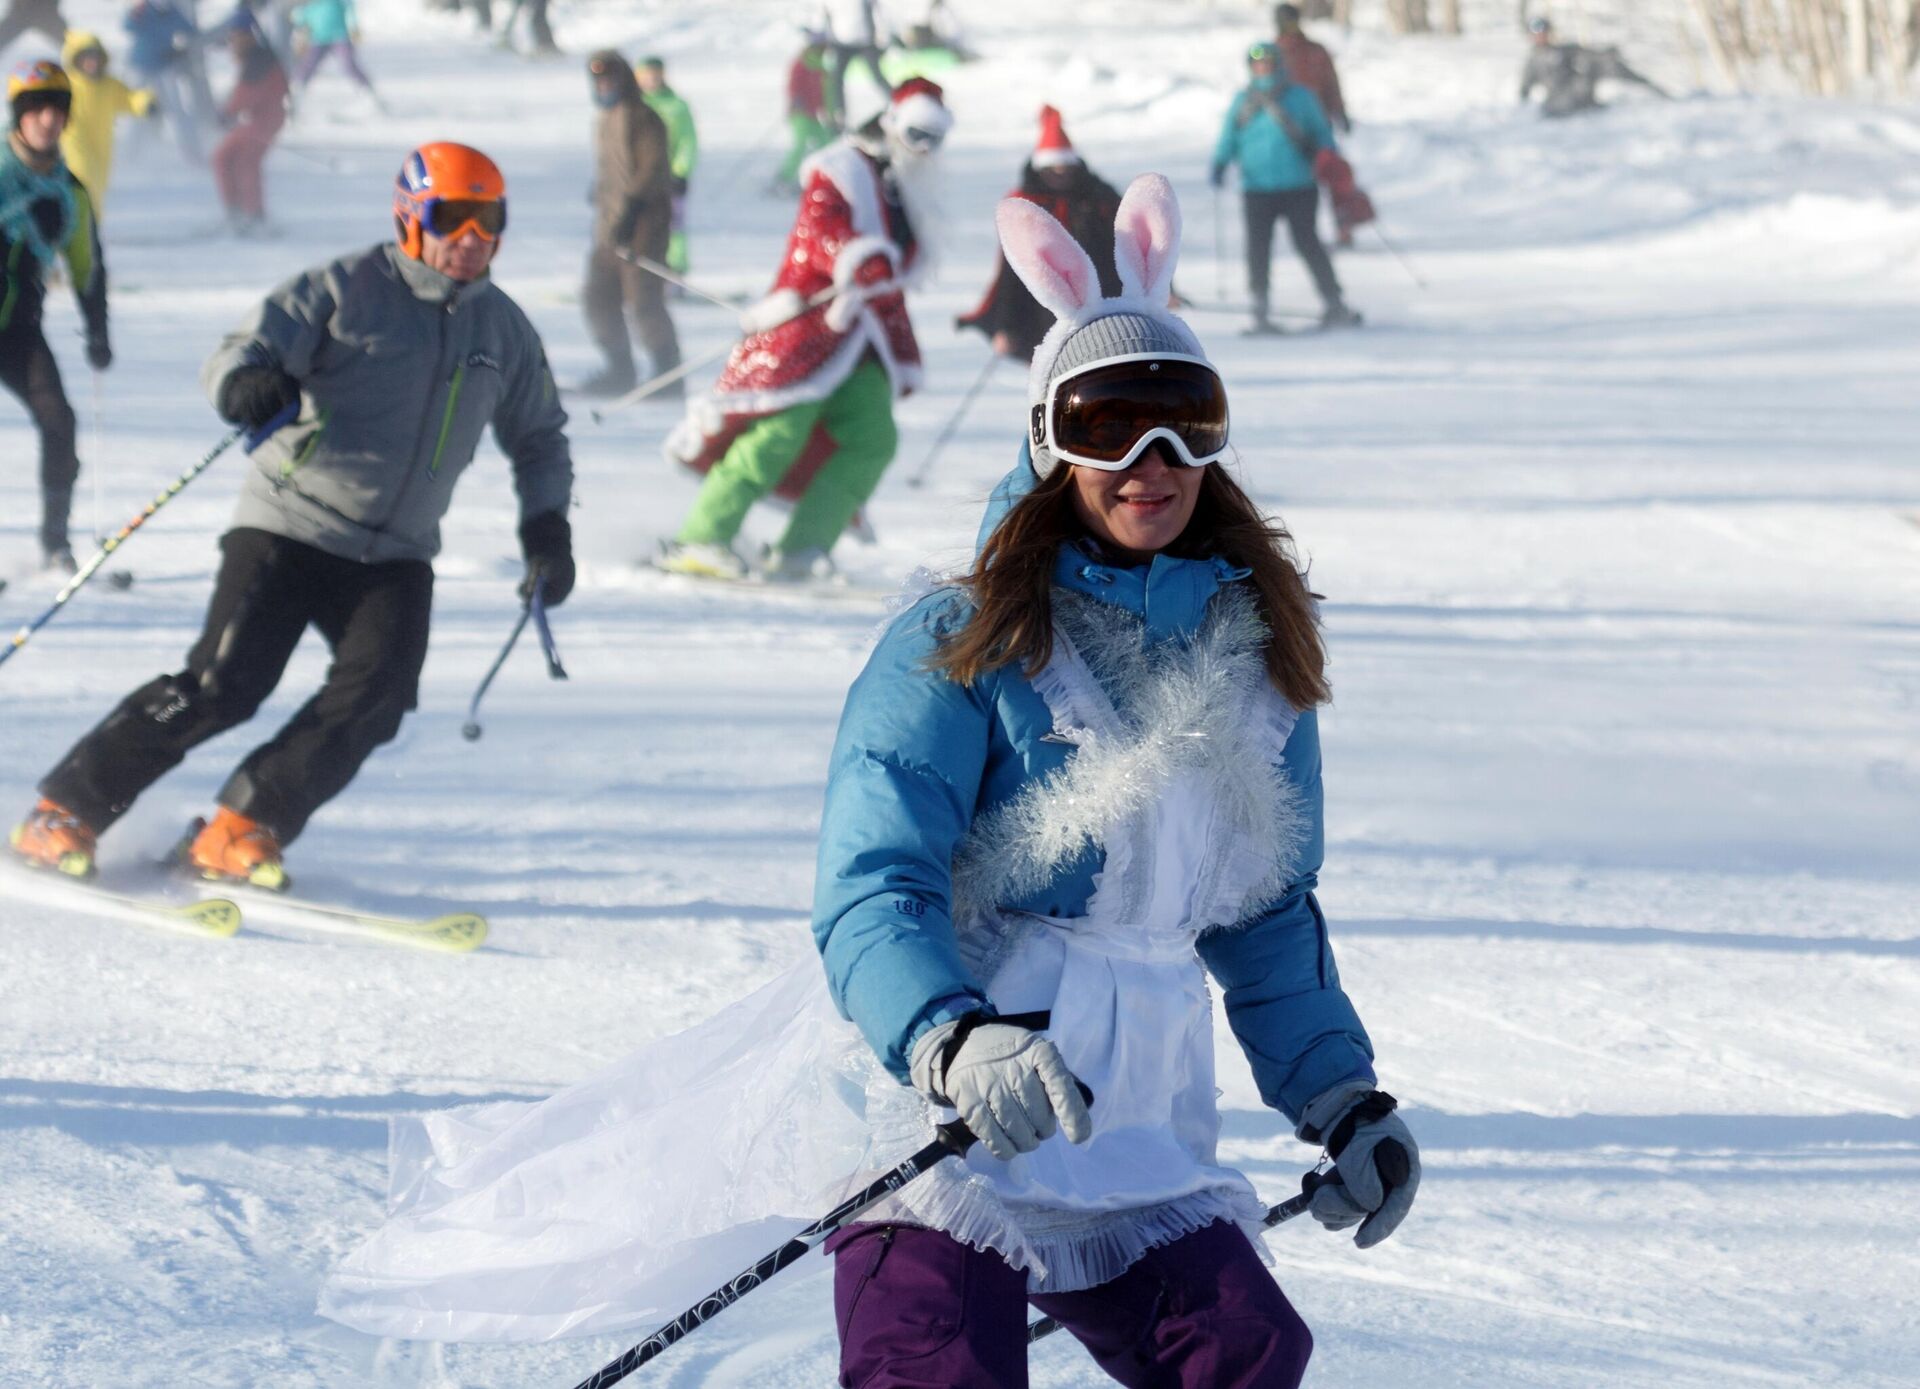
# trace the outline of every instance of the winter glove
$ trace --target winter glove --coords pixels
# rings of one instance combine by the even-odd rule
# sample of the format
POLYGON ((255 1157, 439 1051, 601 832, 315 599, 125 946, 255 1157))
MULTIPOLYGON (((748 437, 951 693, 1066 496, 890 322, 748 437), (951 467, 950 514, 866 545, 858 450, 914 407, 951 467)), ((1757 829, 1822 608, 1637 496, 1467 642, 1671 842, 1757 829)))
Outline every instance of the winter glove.
POLYGON ((1211 166, 1209 173, 1209 185, 1216 189, 1223 188, 1226 181, 1227 165, 1216 163, 1211 166))
POLYGON ((1307 1105, 1297 1132, 1304 1141, 1322 1143, 1335 1163, 1336 1180, 1316 1188, 1309 1209, 1314 1218, 1331 1231, 1359 1225, 1354 1242, 1359 1248, 1371 1248, 1391 1235, 1409 1211, 1421 1179, 1418 1149, 1405 1123, 1393 1112, 1398 1102, 1365 1082, 1349 1082, 1321 1094, 1307 1105))
POLYGON ((1030 1151, 1061 1129, 1072 1143, 1085 1143, 1092 1134, 1092 1120, 1079 1084, 1053 1044, 1029 1024, 1044 1026, 1045 1014, 995 1019, 976 1013, 930 1028, 915 1045, 910 1070, 915 1088, 936 1104, 950 1105, 991 1154, 1004 1161, 1030 1151))
POLYGON ((221 386, 218 402, 219 412, 224 419, 253 431, 258 430, 300 399, 300 383, 276 366, 241 366, 230 372, 221 386))
MULTIPOLYGON (((824 317, 826 325, 835 332, 846 332, 851 328, 868 302, 900 291, 902 285, 894 278, 896 263, 895 257, 883 250, 865 257, 854 270, 850 283, 846 283, 830 304, 824 317)), ((836 281, 840 277, 836 265, 836 281)))
POLYGON ((113 362, 113 354, 106 334, 102 332, 96 334, 90 333, 87 338, 86 347, 86 356, 91 367, 97 371, 105 371, 113 362))
POLYGON ((671 178, 671 191, 676 196, 684 196, 688 192, 689 184, 688 178, 674 174, 671 178))
POLYGON ((537 582, 544 578, 543 602, 548 607, 559 607, 565 600, 575 584, 576 568, 572 554, 570 524, 563 512, 551 511, 534 517, 521 523, 519 534, 526 563, 525 576, 519 588, 519 595, 524 602, 530 602, 537 582))

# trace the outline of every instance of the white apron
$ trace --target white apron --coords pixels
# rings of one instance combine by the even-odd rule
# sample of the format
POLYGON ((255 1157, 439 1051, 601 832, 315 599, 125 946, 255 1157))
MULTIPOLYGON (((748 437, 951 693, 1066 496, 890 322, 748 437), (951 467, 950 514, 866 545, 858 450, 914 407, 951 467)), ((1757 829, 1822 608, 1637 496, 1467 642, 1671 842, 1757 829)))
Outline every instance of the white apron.
MULTIPOLYGON (((1000 1012, 1052 1011, 1050 1035, 1094 1095, 1092 1140, 1077 1147, 1058 1137, 1006 1164, 979 1151, 943 1163, 864 1217, 930 1225, 1027 1270, 1032 1292, 1072 1292, 1113 1280, 1149 1249, 1222 1218, 1257 1224, 1263 1208, 1243 1175, 1218 1166, 1210 995, 1193 943, 1202 930, 1238 923, 1286 884, 1302 834, 1297 798, 1278 765, 1295 714, 1264 677, 1261 627, 1243 596, 1229 589, 1190 648, 1144 651, 1140 623, 1113 607, 1056 593, 1056 654, 1034 683, 1076 756, 979 822, 955 861, 955 898, 963 951, 1000 1012), (1106 856, 1085 916, 1063 921, 977 905, 1016 899, 1093 841, 1106 856)), ((539 1339, 650 1326, 669 1319, 929 1139, 943 1114, 886 1074, 857 1030, 835 1012, 818 959, 812 958, 693 1029, 652 1043, 592 1078, 538 1103, 471 1106, 394 1124, 388 1222, 334 1271, 322 1289, 321 1313, 373 1334, 435 1339, 539 1339)))

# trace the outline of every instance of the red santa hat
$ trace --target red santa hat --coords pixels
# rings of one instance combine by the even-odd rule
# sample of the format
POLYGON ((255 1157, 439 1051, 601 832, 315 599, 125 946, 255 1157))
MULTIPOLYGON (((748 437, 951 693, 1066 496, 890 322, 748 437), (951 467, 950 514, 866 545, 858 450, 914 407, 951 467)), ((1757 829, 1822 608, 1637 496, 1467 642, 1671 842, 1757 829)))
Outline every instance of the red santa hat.
POLYGON ((1082 163, 1064 130, 1062 114, 1049 104, 1040 109, 1040 136, 1029 162, 1036 169, 1053 168, 1082 163))
POLYGON ((944 103, 944 93, 939 85, 923 77, 913 77, 896 87, 881 118, 882 129, 916 147, 921 143, 908 136, 909 131, 931 138, 932 145, 937 146, 953 125, 953 115, 944 103))

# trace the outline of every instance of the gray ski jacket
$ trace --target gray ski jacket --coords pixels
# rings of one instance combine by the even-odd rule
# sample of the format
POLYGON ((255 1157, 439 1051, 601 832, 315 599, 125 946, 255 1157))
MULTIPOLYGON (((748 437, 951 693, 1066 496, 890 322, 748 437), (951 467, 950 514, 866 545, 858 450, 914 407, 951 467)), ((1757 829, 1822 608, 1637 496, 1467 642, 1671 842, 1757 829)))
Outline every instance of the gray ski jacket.
POLYGON ((362 563, 433 558, 440 546, 439 524, 488 424, 511 463, 523 521, 568 507, 573 472, 561 408, 539 336, 521 310, 486 277, 458 284, 388 245, 375 247, 303 273, 274 290, 237 330, 227 335, 202 369, 202 384, 217 407, 227 375, 241 366, 275 365, 301 384, 300 415, 257 447, 232 523, 274 533, 362 563))

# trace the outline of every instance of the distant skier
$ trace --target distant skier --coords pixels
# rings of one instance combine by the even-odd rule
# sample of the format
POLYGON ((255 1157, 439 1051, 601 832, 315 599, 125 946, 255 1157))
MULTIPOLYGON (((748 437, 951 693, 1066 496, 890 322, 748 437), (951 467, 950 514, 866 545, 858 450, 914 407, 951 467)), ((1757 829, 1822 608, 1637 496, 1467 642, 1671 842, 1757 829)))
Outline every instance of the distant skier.
POLYGON ((82 877, 92 871, 97 837, 196 745, 249 719, 275 687, 308 626, 321 631, 333 658, 321 688, 271 740, 248 755, 220 792, 216 817, 193 838, 186 857, 197 872, 275 889, 287 884, 282 852, 413 709, 427 646, 438 526, 488 424, 513 467, 526 572, 523 594, 543 577, 548 604, 563 602, 575 579, 567 510, 572 474, 562 412, 539 338, 524 314, 488 277, 507 219, 506 182, 490 158, 464 145, 434 142, 409 154, 397 179, 392 206, 397 239, 313 268, 278 287, 212 354, 201 377, 222 418, 256 431, 283 420, 254 452, 222 556, 204 629, 181 670, 136 689, 46 775, 34 811, 12 834, 14 850, 29 862, 82 877))
POLYGON ((825 69, 829 61, 826 45, 818 34, 808 33, 806 45, 790 65, 787 82, 787 119, 790 135, 789 149, 775 183, 776 190, 784 192, 797 192, 800 166, 805 159, 828 144, 834 136, 826 103, 825 69))
POLYGON ((635 74, 644 99, 666 126, 672 187, 671 235, 665 260, 670 268, 684 276, 689 267, 685 221, 685 207, 691 179, 698 161, 697 131, 691 110, 685 99, 668 84, 663 58, 648 55, 636 63, 635 74))
MULTIPOLYGON (((1021 172, 1020 184, 1010 195, 1037 204, 1063 225, 1089 254, 1097 268, 1105 295, 1120 293, 1114 262, 1114 221, 1121 199, 1120 192, 1093 173, 1069 142, 1059 110, 1045 105, 1040 112, 1041 129, 1037 145, 1021 172)), ((977 329, 988 336, 995 352, 1024 362, 1030 360, 1037 345, 1054 324, 1054 313, 1039 304, 1002 254, 997 257, 995 276, 979 306, 956 322, 957 327, 977 329)))
POLYGON ((1346 110, 1337 71, 1330 54, 1324 46, 1307 36, 1302 27, 1300 6, 1283 2, 1275 7, 1274 16, 1277 32, 1277 43, 1287 76, 1295 83, 1306 87, 1316 95, 1329 122, 1343 133, 1350 133, 1352 126, 1346 110))
POLYGON ((39 434, 42 514, 38 538, 46 568, 70 574, 77 570, 67 535, 71 498, 78 471, 75 418, 41 325, 47 274, 63 258, 83 318, 88 362, 98 372, 113 361, 108 332, 106 274, 91 197, 61 159, 60 142, 71 108, 70 82, 63 68, 43 58, 14 68, 6 83, 12 124, 6 147, 0 151, 0 382, 27 407, 39 434))
POLYGON ((1333 133, 1317 98, 1306 87, 1288 81, 1278 72, 1277 53, 1272 44, 1256 43, 1247 51, 1251 82, 1232 101, 1214 153, 1210 179, 1214 187, 1223 187, 1228 167, 1237 163, 1241 168, 1247 268, 1252 300, 1254 333, 1279 332, 1269 319, 1269 287, 1272 238, 1276 222, 1285 219, 1295 249, 1307 266, 1323 304, 1322 327, 1355 326, 1362 320, 1347 304, 1316 224, 1319 198, 1314 162, 1320 150, 1337 148, 1333 133))
POLYGON ((670 572, 725 578, 744 577, 748 566, 731 546, 753 504, 771 491, 794 506, 790 519, 764 570, 771 579, 806 579, 831 569, 832 548, 876 487, 898 444, 891 401, 918 386, 922 362, 904 297, 912 275, 932 260, 931 243, 941 230, 933 199, 937 152, 953 121, 937 84, 914 78, 898 87, 884 112, 805 163, 800 208, 769 297, 746 317, 755 326, 733 352, 711 395, 695 402, 666 442, 666 456, 707 475, 692 510, 655 562, 670 572))
POLYGON ((819 25, 828 45, 826 108, 830 118, 843 130, 849 128, 850 116, 844 83, 856 60, 861 63, 882 95, 890 95, 892 88, 883 73, 881 61, 885 27, 878 0, 822 0, 819 25))
POLYGON ((88 190, 96 216, 104 215, 114 159, 117 119, 123 115, 145 116, 156 107, 154 93, 132 87, 109 73, 109 57, 98 36, 86 30, 69 30, 61 55, 72 87, 72 112, 61 142, 61 153, 68 167, 88 190))
MULTIPOLYGON (((587 64, 596 114, 594 129, 593 237, 581 299, 589 330, 606 359, 604 369, 578 386, 581 395, 617 397, 638 384, 626 316, 630 311, 653 376, 674 369, 681 360, 677 337, 665 303, 665 281, 623 257, 635 253, 663 261, 671 238, 673 183, 667 126, 644 99, 632 68, 618 52, 607 48, 592 54, 587 64)), ((670 401, 683 398, 683 389, 678 384, 657 394, 670 401)))
POLYGON ((199 104, 195 89, 193 51, 201 37, 191 18, 172 0, 137 0, 122 21, 131 43, 127 62, 139 85, 152 91, 183 157, 195 165, 204 162, 199 104))
POLYGON ((357 58, 358 26, 354 0, 308 0, 293 12, 294 25, 305 34, 305 47, 297 62, 294 79, 302 93, 309 86, 321 63, 329 53, 335 54, 349 77, 368 93, 378 109, 385 111, 384 104, 357 58))
POLYGON ((226 38, 236 66, 236 83, 221 112, 229 131, 214 151, 211 160, 228 224, 237 235, 252 236, 267 232, 263 164, 266 155, 286 121, 290 90, 286 73, 265 40, 251 13, 243 9, 228 22, 226 38))
POLYGON ((1669 94, 1627 64, 1616 47, 1590 48, 1574 43, 1555 44, 1553 25, 1545 17, 1537 17, 1528 24, 1533 43, 1522 73, 1520 101, 1528 103, 1536 86, 1545 92, 1539 109, 1543 117, 1556 118, 1603 108, 1596 90, 1601 80, 1610 79, 1637 85, 1664 99, 1669 94))

